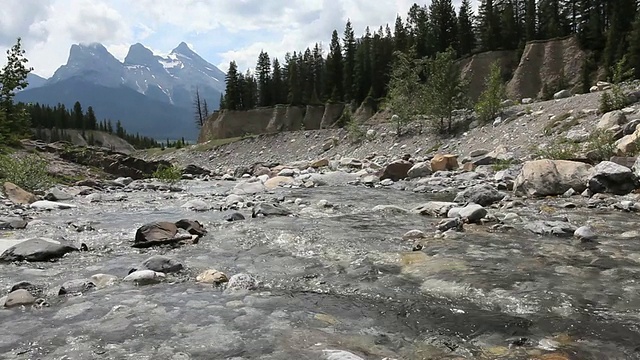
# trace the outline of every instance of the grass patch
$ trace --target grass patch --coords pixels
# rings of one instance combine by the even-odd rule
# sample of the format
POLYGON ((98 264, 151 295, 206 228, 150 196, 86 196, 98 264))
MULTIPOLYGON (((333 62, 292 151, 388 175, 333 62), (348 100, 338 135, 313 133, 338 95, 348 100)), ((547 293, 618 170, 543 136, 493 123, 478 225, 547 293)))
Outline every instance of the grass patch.
POLYGON ((557 127, 563 122, 571 116, 571 114, 567 112, 559 115, 553 116, 545 126, 543 129, 545 135, 549 135, 555 132, 557 127))
POLYGON ((580 145, 576 143, 565 141, 559 141, 554 143, 553 143, 542 149, 537 149, 533 152, 536 158, 556 160, 568 160, 575 159, 580 151, 580 145))
POLYGON ((197 144, 194 149, 197 151, 207 151, 218 147, 236 142, 242 140, 252 137, 256 137, 253 135, 249 135, 247 136, 237 137, 218 139, 212 139, 205 143, 197 144))
POLYGON ((160 165, 157 169, 152 175, 152 177, 169 184, 174 184, 181 180, 182 176, 182 171, 178 168, 174 166, 166 166, 160 165))
POLYGON ((54 182, 54 178, 49 175, 47 168, 48 162, 36 154, 28 154, 28 155, 17 157, 9 155, 0 155, 0 181, 4 182, 8 181, 28 191, 47 190, 54 182))
POLYGON ((492 165, 492 169, 497 172, 498 171, 505 170, 511 167, 511 166, 515 164, 516 163, 512 160, 498 160, 492 165))
POLYGON ((610 132, 605 130, 596 130, 592 132, 586 144, 586 150, 588 155, 591 160, 602 161, 608 160, 616 154, 616 150, 615 141, 614 135, 610 132))

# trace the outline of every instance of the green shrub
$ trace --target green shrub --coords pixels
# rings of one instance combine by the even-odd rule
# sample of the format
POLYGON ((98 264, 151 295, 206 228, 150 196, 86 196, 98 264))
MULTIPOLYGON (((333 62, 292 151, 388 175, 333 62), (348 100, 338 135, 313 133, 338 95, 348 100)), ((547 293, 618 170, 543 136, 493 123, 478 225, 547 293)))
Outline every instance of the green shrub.
POLYGON ((346 106, 340 119, 345 125, 345 129, 347 130, 349 139, 353 143, 358 143, 363 141, 366 137, 366 133, 358 123, 352 115, 350 110, 346 106))
POLYGON ((537 149, 535 152, 535 156, 538 158, 556 160, 568 160, 575 159, 580 151, 580 145, 576 143, 569 142, 563 141, 553 143, 542 149, 537 149))
POLYGON ((20 157, 0 154, 0 178, 3 182, 8 181, 28 191, 45 190, 53 184, 53 179, 49 174, 47 170, 47 161, 43 159, 38 155, 32 154, 20 157))
POLYGON ((498 171, 505 170, 511 167, 514 163, 514 161, 512 160, 498 160, 492 165, 492 169, 497 172, 498 171))
POLYGON ((601 113, 605 113, 616 110, 620 110, 628 105, 628 100, 621 87, 617 84, 613 84, 610 90, 602 93, 600 99, 599 110, 601 113))
POLYGON ((182 176, 181 170, 174 166, 168 166, 160 165, 156 171, 152 175, 152 177, 164 182, 171 184, 174 184, 181 180, 182 176))
POLYGON ((603 161, 608 160, 615 155, 616 151, 615 140, 614 136, 611 132, 604 130, 597 130, 592 132, 586 144, 586 150, 592 160, 603 161))
POLYGON ((506 94, 505 86, 502 80, 500 69, 500 63, 497 61, 492 63, 489 75, 486 77, 485 82, 486 89, 481 94, 475 106, 475 109, 481 122, 486 123, 493 120, 501 111, 502 113, 503 105, 502 101, 506 94))

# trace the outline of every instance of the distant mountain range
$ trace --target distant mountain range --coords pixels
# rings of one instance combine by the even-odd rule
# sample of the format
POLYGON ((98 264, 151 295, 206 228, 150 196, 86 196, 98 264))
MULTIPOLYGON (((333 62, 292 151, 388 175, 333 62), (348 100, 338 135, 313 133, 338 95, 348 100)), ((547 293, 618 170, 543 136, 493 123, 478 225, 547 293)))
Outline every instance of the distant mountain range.
POLYGON ((61 103, 70 108, 77 100, 85 107, 92 106, 99 117, 120 120, 127 132, 154 137, 158 139, 174 138, 196 139, 198 130, 195 124, 193 102, 196 89, 200 92, 201 99, 206 100, 210 111, 218 109, 220 96, 225 87, 225 73, 199 56, 185 42, 181 43, 165 57, 156 55, 143 45, 138 43, 131 46, 125 60, 121 62, 108 52, 104 46, 98 43, 72 45, 67 63, 59 68, 50 79, 46 79, 34 74, 28 75, 29 87, 16 95, 16 100, 26 102, 38 102, 44 104, 54 105, 61 103))

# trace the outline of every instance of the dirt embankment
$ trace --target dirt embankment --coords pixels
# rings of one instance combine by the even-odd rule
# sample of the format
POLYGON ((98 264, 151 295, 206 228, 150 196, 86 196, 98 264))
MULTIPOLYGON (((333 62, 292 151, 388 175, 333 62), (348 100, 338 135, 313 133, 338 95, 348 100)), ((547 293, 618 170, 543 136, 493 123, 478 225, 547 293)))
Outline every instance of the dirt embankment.
POLYGON ((312 130, 331 127, 342 115, 345 105, 341 103, 334 104, 299 106, 278 105, 274 107, 261 108, 244 111, 223 110, 215 113, 207 119, 200 133, 198 141, 202 142, 211 139, 233 138, 251 134, 253 135, 286 131, 294 131, 303 129, 312 130))
POLYGON ((517 51, 491 51, 473 55, 460 60, 459 64, 461 68, 461 73, 462 77, 469 81, 469 87, 468 96, 473 101, 477 100, 485 87, 485 80, 490 72, 491 65, 497 61, 500 65, 502 78, 506 81, 511 77, 518 63, 517 51))
MULTIPOLYGON (((88 130, 84 131, 72 129, 63 129, 65 130, 60 130, 64 135, 69 137, 70 142, 74 145, 79 146, 89 146, 88 142, 90 137, 93 137, 94 145, 97 146, 109 149, 113 151, 129 154, 135 151, 135 148, 125 140, 107 132, 88 130)), ((51 141, 51 136, 52 134, 50 129, 40 129, 39 131, 41 135, 49 141, 51 141)))
POLYGON ((527 44, 512 78, 507 85, 507 93, 512 99, 533 98, 541 98, 545 85, 551 92, 566 89, 576 93, 581 85, 582 70, 587 56, 586 52, 580 48, 579 43, 576 37, 572 36, 566 38, 543 41, 534 41, 527 44))

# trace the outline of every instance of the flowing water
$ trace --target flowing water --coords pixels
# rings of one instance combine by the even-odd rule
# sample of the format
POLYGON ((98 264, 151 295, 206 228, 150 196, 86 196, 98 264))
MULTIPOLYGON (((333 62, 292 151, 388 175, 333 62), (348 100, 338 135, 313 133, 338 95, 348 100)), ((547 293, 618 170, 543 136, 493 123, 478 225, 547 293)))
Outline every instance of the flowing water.
MULTIPOLYGON (((143 286, 121 283, 76 296, 51 299, 49 307, 0 310, 0 358, 9 359, 350 359, 344 351, 369 359, 640 359, 640 239, 617 236, 636 227, 636 214, 567 209, 570 219, 592 220, 601 235, 598 245, 586 247, 564 238, 534 236, 518 229, 502 233, 490 233, 487 226, 468 226, 466 231, 452 237, 426 239, 422 251, 411 251, 413 243, 402 240, 402 234, 411 229, 421 229, 430 235, 437 219, 411 214, 376 213, 370 210, 376 205, 396 205, 407 208, 432 200, 428 196, 390 189, 373 189, 350 186, 279 190, 271 197, 301 198, 309 207, 287 204, 298 216, 253 218, 243 209, 247 221, 226 223, 221 211, 195 212, 179 207, 190 199, 199 198, 213 204, 221 200, 230 184, 191 181, 185 193, 131 192, 125 201, 92 203, 75 200, 79 208, 38 214, 29 229, 0 234, 0 238, 62 235, 76 243, 85 242, 92 251, 73 253, 54 263, 0 264, 0 286, 5 289, 22 280, 51 289, 68 280, 86 278, 99 272, 124 277, 130 269, 152 255, 162 254, 181 260, 187 271, 160 284, 143 286), (136 229, 144 223, 159 220, 177 221, 182 218, 199 220, 209 232, 198 244, 172 248, 139 250, 129 247, 136 229), (196 274, 212 267, 228 274, 249 273, 261 280, 259 290, 231 293, 195 282, 196 274), (95 222, 96 231, 76 232, 66 225, 68 221, 95 222), (323 209, 315 205, 322 198, 337 206, 323 209)), ((534 218, 534 210, 522 208, 517 212, 534 218)))

